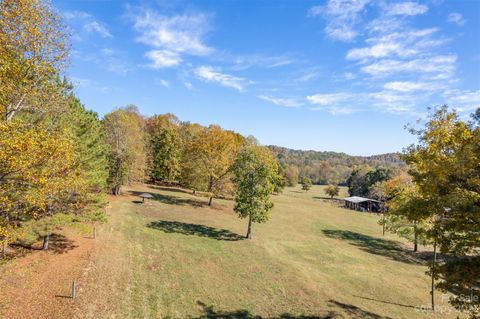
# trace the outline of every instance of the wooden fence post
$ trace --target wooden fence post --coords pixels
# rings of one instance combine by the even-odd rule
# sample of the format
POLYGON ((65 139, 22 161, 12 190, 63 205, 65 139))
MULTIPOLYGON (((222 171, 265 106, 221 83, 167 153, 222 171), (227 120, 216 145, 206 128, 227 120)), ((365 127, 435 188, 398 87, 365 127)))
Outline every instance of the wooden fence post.
POLYGON ((75 299, 76 297, 76 282, 77 281, 73 280, 71 290, 71 295, 72 299, 75 299))

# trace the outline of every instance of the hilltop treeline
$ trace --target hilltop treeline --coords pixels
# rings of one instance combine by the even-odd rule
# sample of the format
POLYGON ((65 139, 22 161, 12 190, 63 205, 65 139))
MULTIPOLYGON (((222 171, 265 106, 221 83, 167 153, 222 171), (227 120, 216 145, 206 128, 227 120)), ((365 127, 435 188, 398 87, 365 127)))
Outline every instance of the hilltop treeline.
POLYGON ((304 178, 309 178, 316 184, 331 184, 346 185, 349 178, 355 168, 365 170, 370 170, 382 167, 391 169, 396 174, 400 171, 405 169, 405 163, 402 161, 399 153, 391 153, 364 157, 360 156, 352 156, 344 153, 321 151, 311 151, 295 150, 277 146, 268 146, 276 155, 285 172, 287 185, 291 186, 295 185, 304 178))

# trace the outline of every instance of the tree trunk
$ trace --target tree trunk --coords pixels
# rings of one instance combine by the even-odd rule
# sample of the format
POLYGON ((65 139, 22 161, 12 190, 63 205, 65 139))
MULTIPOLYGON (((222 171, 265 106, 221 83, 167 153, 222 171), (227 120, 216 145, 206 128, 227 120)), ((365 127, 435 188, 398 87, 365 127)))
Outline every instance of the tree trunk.
POLYGON ((434 249, 434 257, 431 274, 431 304, 432 312, 435 312, 435 279, 436 267, 437 251, 437 247, 436 234, 435 234, 433 247, 434 249))
POLYGON ((112 190, 113 195, 117 196, 120 195, 120 186, 114 186, 114 188, 112 190))
POLYGON ((247 239, 251 239, 252 237, 252 220, 251 215, 249 216, 248 227, 246 237, 247 239))
POLYGON ((418 235, 417 224, 418 223, 414 222, 414 250, 412 251, 417 252, 418 250, 418 235))
POLYGON ((48 250, 49 248, 49 243, 50 235, 45 235, 47 236, 44 236, 43 244, 43 248, 42 249, 44 250, 48 250))
POLYGON ((208 191, 211 195, 209 199, 209 204, 207 205, 211 206, 213 201, 213 177, 210 176, 209 181, 208 191))

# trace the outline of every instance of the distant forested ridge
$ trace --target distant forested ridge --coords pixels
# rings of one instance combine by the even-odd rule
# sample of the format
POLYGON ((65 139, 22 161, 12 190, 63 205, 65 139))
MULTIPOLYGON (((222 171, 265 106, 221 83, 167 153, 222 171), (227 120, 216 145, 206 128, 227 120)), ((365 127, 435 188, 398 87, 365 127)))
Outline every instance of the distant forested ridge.
POLYGON ((295 184, 295 177, 298 182, 305 177, 309 178, 316 184, 334 184, 345 185, 354 167, 364 167, 373 169, 380 167, 389 168, 393 170, 403 170, 407 167, 402 160, 400 153, 388 153, 379 155, 367 156, 354 156, 343 153, 326 151, 300 150, 296 150, 278 146, 268 146, 276 155, 285 172, 287 183, 290 179, 290 184, 295 184))

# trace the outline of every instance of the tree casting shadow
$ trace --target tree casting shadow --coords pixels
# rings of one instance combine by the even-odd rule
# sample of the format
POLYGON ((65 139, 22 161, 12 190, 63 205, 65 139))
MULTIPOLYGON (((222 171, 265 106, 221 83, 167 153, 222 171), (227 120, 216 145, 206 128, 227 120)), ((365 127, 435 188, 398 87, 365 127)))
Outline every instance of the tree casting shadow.
POLYGON ((376 314, 362 309, 356 306, 339 302, 334 300, 329 300, 330 304, 342 309, 346 312, 347 312, 350 318, 376 319, 392 319, 391 317, 387 317, 376 314))
POLYGON ((355 295, 352 296, 366 300, 374 301, 380 303, 394 305, 407 308, 411 308, 415 309, 418 308, 417 306, 404 304, 394 302, 386 301, 378 299, 366 297, 355 295))
MULTIPOLYGON (((78 247, 78 245, 75 245, 74 241, 61 234, 54 233, 49 236, 49 247, 48 251, 50 251, 56 254, 63 254, 69 251, 78 247)), ((20 243, 13 243, 9 246, 17 248, 16 252, 19 252, 13 255, 16 257, 22 257, 26 255, 29 251, 38 250, 43 250, 42 244, 41 240, 33 245, 24 245, 20 243)))
POLYGON ((189 317, 192 319, 327 319, 344 318, 343 313, 347 312, 350 318, 365 319, 393 319, 389 317, 384 317, 368 311, 362 310, 362 309, 352 305, 342 303, 334 300, 330 300, 329 303, 333 306, 342 310, 342 314, 334 311, 329 311, 321 315, 296 315, 285 313, 278 316, 268 317, 264 317, 252 314, 252 313, 245 309, 230 311, 215 310, 213 306, 208 306, 204 303, 200 301, 196 302, 202 309, 203 314, 196 317, 189 317))
POLYGON ((148 224, 147 227, 160 230, 166 233, 177 233, 187 235, 192 235, 202 237, 207 237, 212 238, 217 240, 230 241, 235 241, 242 240, 245 238, 228 230, 222 229, 218 229, 211 227, 203 225, 197 224, 192 224, 174 221, 167 221, 161 220, 159 221, 155 221, 148 224))
POLYGON ((354 232, 342 230, 323 230, 323 232, 327 237, 344 240, 357 247, 372 254, 384 256, 392 259, 396 261, 412 264, 424 264, 424 261, 412 252, 407 250, 399 243, 395 241, 384 239, 374 237, 354 232))
MULTIPOLYGON (((152 193, 153 199, 146 199, 146 202, 153 200, 158 201, 165 204, 172 205, 188 205, 194 207, 204 207, 209 206, 207 202, 194 199, 178 197, 178 196, 167 195, 152 193)), ((129 191, 130 194, 134 196, 138 196, 144 192, 133 191, 129 191)), ((134 200, 133 203, 137 203, 139 204, 143 202, 140 200, 134 200)))

